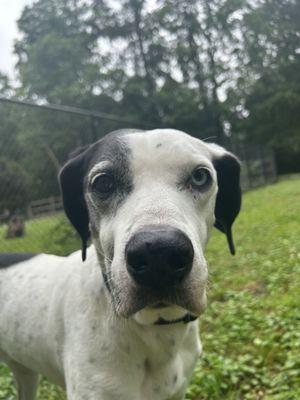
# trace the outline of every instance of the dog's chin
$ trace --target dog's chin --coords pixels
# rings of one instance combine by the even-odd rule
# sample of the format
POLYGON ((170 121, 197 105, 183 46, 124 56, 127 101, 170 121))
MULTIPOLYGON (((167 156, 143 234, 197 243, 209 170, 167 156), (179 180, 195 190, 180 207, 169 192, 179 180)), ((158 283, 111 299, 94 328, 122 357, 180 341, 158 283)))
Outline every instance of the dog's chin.
POLYGON ((175 323, 184 319, 188 315, 188 311, 181 307, 174 305, 165 305, 161 307, 153 306, 155 307, 147 307, 133 314, 132 318, 137 322, 142 325, 150 325, 159 324, 163 321, 163 324, 170 324, 175 323))
POLYGON ((179 320, 189 316, 196 318, 203 312, 206 307, 206 295, 205 286, 196 291, 185 290, 182 288, 175 291, 173 290, 166 290, 161 294, 146 290, 135 290, 131 288, 131 290, 127 290, 126 295, 122 291, 123 296, 115 304, 115 310, 118 315, 127 318, 132 318, 140 324, 147 325, 162 321, 166 323, 179 320))

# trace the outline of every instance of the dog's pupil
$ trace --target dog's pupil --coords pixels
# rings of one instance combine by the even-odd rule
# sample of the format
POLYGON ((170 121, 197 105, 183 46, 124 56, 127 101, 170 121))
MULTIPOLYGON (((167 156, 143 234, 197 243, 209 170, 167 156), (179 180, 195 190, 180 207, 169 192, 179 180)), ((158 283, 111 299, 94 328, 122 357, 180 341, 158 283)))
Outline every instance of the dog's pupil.
POLYGON ((111 176, 107 175, 100 175, 100 176, 96 178, 94 182, 93 187, 96 191, 103 193, 111 192, 114 186, 113 179, 111 176))
POLYGON ((197 183, 201 183, 201 184, 205 182, 206 178, 207 174, 206 176, 206 171, 202 169, 198 169, 194 171, 194 179, 196 182, 197 183))

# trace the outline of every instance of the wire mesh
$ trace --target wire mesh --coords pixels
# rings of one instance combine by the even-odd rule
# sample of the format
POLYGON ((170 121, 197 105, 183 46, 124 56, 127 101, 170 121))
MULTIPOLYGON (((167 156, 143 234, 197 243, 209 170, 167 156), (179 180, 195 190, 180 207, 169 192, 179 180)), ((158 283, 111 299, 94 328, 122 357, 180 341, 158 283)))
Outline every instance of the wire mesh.
MULTIPOLYGON (((90 114, 64 112, 52 109, 28 107, 17 107, 8 103, 0 103, 0 120, 5 121, 0 127, 0 252, 47 252, 57 254, 66 254, 80 246, 78 239, 64 216, 57 175, 60 168, 68 158, 69 154, 77 148, 96 141, 110 131, 133 125, 124 121, 114 119, 96 118, 90 114)), ((270 148, 227 139, 221 144, 238 155, 242 162, 242 189, 246 190, 276 181, 277 175, 274 154, 270 148)))

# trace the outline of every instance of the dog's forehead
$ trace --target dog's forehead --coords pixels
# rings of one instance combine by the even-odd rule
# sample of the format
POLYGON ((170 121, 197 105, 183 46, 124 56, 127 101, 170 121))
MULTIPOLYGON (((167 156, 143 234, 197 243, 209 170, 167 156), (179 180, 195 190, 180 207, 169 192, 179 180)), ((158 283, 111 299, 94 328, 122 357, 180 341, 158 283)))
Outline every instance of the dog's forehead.
POLYGON ((209 164, 211 159, 211 153, 208 146, 198 139, 192 137, 184 132, 168 129, 158 129, 156 130, 124 134, 123 138, 129 148, 131 155, 131 163, 138 168, 154 168, 158 165, 160 168, 167 167, 175 168, 181 165, 193 165, 198 163, 209 164))

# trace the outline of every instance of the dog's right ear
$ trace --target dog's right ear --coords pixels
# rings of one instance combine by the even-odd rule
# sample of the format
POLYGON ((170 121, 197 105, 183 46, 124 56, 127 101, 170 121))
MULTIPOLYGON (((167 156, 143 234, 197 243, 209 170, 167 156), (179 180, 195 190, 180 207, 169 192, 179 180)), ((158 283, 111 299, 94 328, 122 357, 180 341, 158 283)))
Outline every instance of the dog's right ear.
POLYGON ((209 148, 212 153, 212 161, 217 174, 218 191, 216 199, 215 210, 215 227, 226 235, 229 248, 232 255, 235 255, 235 248, 232 233, 232 226, 240 210, 241 206, 240 170, 241 164, 237 157, 220 146, 215 144, 208 144, 209 148))
POLYGON ((88 150, 86 150, 71 159, 64 165, 59 174, 59 179, 62 195, 64 209, 67 216, 81 238, 82 244, 82 260, 86 260, 86 253, 87 243, 90 236, 89 225, 89 216, 84 194, 84 179, 88 166, 89 159, 88 154, 88 150))
POLYGON ((218 190, 215 208, 215 214, 216 220, 214 226, 226 235, 229 248, 232 255, 235 255, 235 248, 232 233, 232 226, 234 221, 239 213, 241 206, 240 170, 240 161, 232 154, 228 152, 222 156, 214 159, 213 164, 217 172, 218 190))

